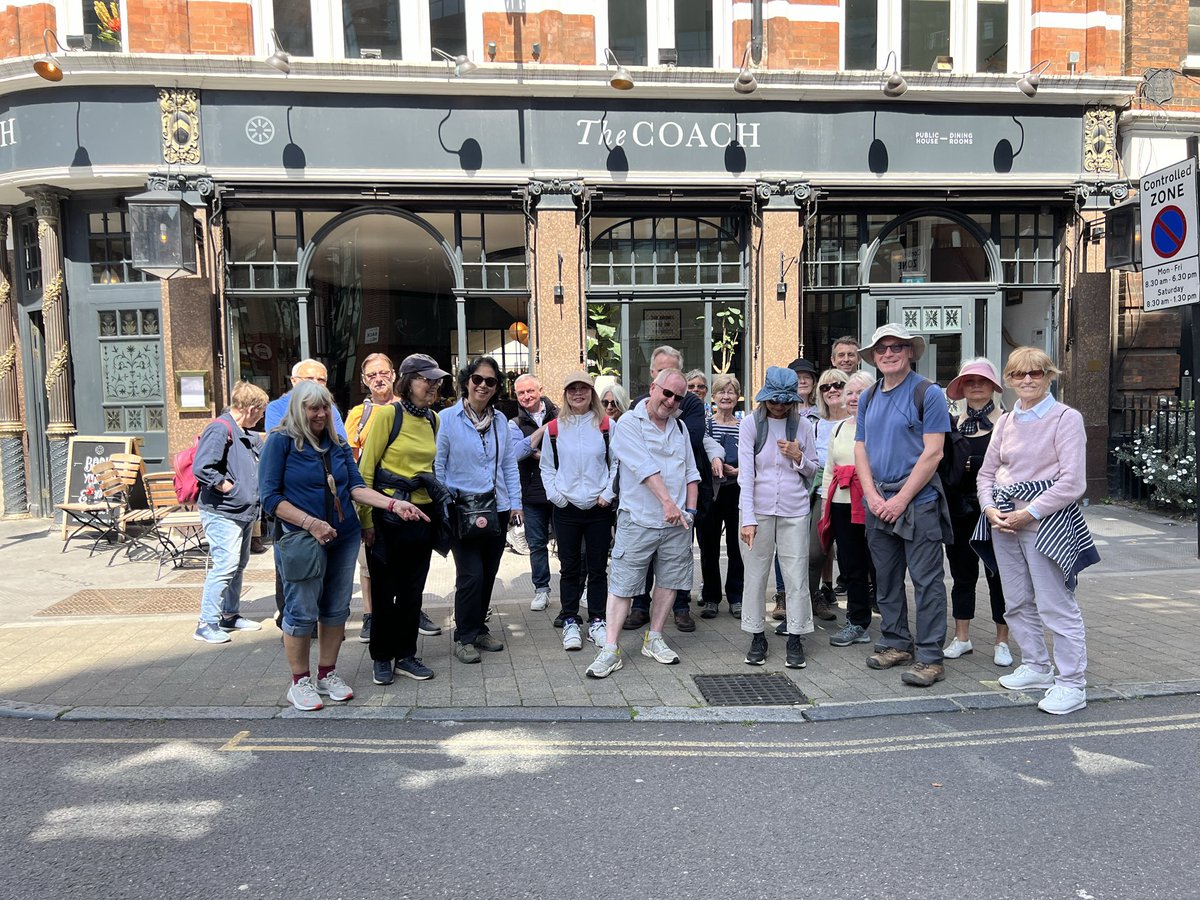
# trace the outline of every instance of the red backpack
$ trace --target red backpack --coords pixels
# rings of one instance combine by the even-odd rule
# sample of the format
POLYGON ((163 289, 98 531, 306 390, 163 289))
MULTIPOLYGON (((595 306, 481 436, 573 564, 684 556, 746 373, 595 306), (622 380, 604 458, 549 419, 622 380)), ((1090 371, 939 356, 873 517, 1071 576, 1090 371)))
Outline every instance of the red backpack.
MULTIPOLYGON (((173 483, 176 496, 180 504, 191 504, 197 502, 199 495, 199 485, 194 475, 193 468, 195 455, 200 439, 199 434, 191 447, 181 451, 174 459, 174 476, 173 483)), ((233 434, 228 422, 222 418, 212 420, 214 422, 221 421, 229 431, 229 439, 226 447, 233 442, 233 434)))

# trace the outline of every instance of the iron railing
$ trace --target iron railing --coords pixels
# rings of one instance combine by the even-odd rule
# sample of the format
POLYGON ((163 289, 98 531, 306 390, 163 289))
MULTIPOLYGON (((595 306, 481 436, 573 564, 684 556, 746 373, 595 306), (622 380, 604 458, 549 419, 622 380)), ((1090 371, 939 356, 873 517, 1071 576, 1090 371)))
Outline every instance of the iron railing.
POLYGON ((1195 426, 1195 405, 1190 402, 1182 402, 1175 396, 1126 395, 1117 396, 1111 412, 1110 421, 1108 482, 1110 496, 1118 499, 1153 502, 1152 492, 1139 476, 1134 473, 1130 464, 1117 458, 1114 451, 1140 437, 1149 440, 1154 447, 1162 449, 1190 440, 1190 432, 1195 426))

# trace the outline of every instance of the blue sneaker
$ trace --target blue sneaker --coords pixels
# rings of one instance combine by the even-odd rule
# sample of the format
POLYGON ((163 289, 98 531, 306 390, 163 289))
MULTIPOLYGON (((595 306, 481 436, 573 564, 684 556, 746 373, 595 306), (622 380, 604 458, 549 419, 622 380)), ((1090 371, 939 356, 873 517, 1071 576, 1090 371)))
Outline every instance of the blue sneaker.
POLYGON ((387 685, 393 683, 393 669, 391 660, 375 660, 373 663, 373 679, 375 684, 380 685, 387 685))
POLYGON ((435 673, 418 658, 414 656, 410 656, 397 661, 395 669, 398 673, 407 677, 420 681, 432 679, 435 673))
POLYGON ((221 644, 231 641, 229 634, 219 628, 216 624, 200 622, 193 635, 194 640, 211 644, 221 644))

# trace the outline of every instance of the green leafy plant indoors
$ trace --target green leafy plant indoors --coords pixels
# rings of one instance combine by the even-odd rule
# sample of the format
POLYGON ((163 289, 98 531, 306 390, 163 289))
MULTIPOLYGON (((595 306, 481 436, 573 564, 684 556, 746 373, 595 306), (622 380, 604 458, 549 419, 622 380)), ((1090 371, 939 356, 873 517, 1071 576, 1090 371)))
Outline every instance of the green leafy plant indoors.
POLYGON ((714 334, 712 347, 714 371, 718 373, 728 373, 730 368, 744 328, 744 314, 741 306, 728 306, 714 312, 714 334))
POLYGON ((619 314, 619 307, 602 304, 590 304, 587 308, 589 332, 586 338, 586 347, 588 362, 588 370, 598 375, 621 376, 621 345, 618 336, 618 326, 613 321, 619 314))

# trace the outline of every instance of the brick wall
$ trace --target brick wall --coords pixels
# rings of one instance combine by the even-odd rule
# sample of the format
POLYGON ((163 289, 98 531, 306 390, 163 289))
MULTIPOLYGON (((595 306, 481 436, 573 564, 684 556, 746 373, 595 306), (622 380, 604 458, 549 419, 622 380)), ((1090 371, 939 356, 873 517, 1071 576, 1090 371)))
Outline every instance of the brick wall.
POLYGON ((253 55, 254 49, 251 5, 242 0, 127 0, 125 30, 127 37, 127 51, 134 53, 253 55))
POLYGON ((483 38, 485 47, 490 40, 497 43, 496 62, 532 62, 531 49, 534 42, 541 43, 540 62, 550 64, 597 65, 595 46, 595 18, 590 15, 575 15, 549 10, 535 14, 485 13, 483 17, 483 38))
MULTIPOLYGON (((57 30, 55 9, 51 3, 39 3, 26 6, 11 6, 0 9, 0 58, 36 55, 41 55, 45 52, 43 39, 44 29, 48 27, 57 30)), ((51 38, 51 49, 57 51, 51 38)))
MULTIPOLYGON (((840 61, 840 31, 838 22, 792 20, 782 15, 770 16, 768 7, 764 12, 764 47, 762 65, 768 69, 838 70, 840 61)), ((750 19, 736 19, 733 23, 733 59, 739 64, 751 33, 750 19)), ((839 0, 793 0, 792 7, 812 8, 814 16, 825 13, 824 7, 836 8, 839 0)), ((735 7, 750 5, 747 3, 735 3, 735 7)))
POLYGON ((254 55, 253 27, 253 16, 251 6, 244 2, 220 2, 216 0, 191 0, 188 4, 188 18, 190 33, 190 49, 191 53, 242 55, 254 55))
MULTIPOLYGON (((1152 68, 1178 69, 1187 55, 1188 45, 1187 30, 1188 0, 1126 0, 1126 12, 1127 26, 1124 38, 1125 74, 1137 76, 1152 68)), ((1167 111, 1194 111, 1200 109, 1200 86, 1177 75, 1174 80, 1174 99, 1165 104, 1167 111)), ((1134 107, 1142 109, 1155 109, 1155 105, 1141 98, 1135 98, 1134 107)))
POLYGON ((1113 383, 1113 390, 1119 393, 1141 392, 1154 394, 1174 392, 1179 386, 1179 344, 1182 326, 1182 314, 1174 309, 1147 313, 1141 308, 1142 300, 1141 275, 1122 273, 1116 277, 1121 278, 1119 312, 1117 326, 1117 349, 1113 383))
POLYGON ((189 53, 187 0, 126 0, 126 20, 122 23, 126 34, 126 49, 132 53, 153 53, 184 54, 189 53))
POLYGON ((1069 74, 1068 53, 1079 52, 1076 74, 1114 75, 1122 73, 1122 29, 1106 27, 1125 15, 1124 3, 1120 0, 1033 0, 1031 9, 1034 26, 1031 31, 1031 64, 1035 65, 1046 59, 1050 62, 1047 74, 1069 74))

